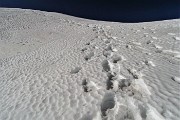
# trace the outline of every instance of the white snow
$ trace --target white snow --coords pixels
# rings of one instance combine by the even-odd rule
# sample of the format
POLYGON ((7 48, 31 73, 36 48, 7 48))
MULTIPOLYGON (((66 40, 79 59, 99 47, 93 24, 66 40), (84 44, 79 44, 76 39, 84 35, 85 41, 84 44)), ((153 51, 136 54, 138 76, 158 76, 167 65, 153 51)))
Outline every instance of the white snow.
POLYGON ((171 78, 173 79, 173 80, 180 84, 180 77, 175 77, 177 76, 171 78))
POLYGON ((180 37, 174 37, 175 40, 180 40, 180 37))
POLYGON ((179 74, 180 76, 179 66, 180 60, 179 43, 180 45, 179 37, 176 36, 179 31, 179 19, 163 21, 142 23, 120 23, 90 20, 70 16, 56 13, 31 10, 0 8, 0 120, 94 120, 180 120, 179 108, 180 94, 179 89, 180 81, 179 74))
POLYGON ((173 36, 177 34, 173 33, 168 33, 168 35, 172 35, 173 36))
POLYGON ((153 36, 152 39, 157 40, 158 38, 153 36))

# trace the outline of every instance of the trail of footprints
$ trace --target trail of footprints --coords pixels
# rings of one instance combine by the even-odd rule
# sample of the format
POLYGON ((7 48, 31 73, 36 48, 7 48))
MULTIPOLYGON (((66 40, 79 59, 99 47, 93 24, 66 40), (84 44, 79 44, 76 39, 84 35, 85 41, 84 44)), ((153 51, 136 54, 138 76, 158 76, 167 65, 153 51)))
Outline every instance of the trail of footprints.
MULTIPOLYGON (((126 59, 122 56, 118 54, 118 51, 113 41, 117 39, 117 37, 113 37, 101 27, 93 27, 93 31, 97 31, 98 36, 97 38, 103 39, 106 46, 103 51, 102 53, 105 58, 101 63, 102 67, 102 71, 106 73, 107 77, 106 86, 106 91, 101 103, 100 108, 100 118, 96 114, 95 118, 98 118, 104 120, 117 120, 115 119, 124 120, 126 119, 131 120, 142 120, 147 118, 146 112, 147 112, 149 108, 145 105, 147 105, 147 99, 151 94, 148 88, 144 82, 142 78, 142 75, 140 71, 137 71, 133 69, 128 68, 125 68, 129 74, 126 78, 125 76, 121 74, 121 68, 123 63, 126 59), (141 102, 138 100, 142 100, 142 96, 145 102, 141 102), (140 112, 135 112, 135 110, 139 111, 140 112), (132 106, 133 108, 129 107, 132 106)), ((83 79, 82 84, 82 85, 84 92, 91 92, 95 87, 96 89, 96 84, 86 79, 83 79)), ((87 61, 91 60, 94 55, 94 53, 92 49, 90 52, 86 53, 84 59, 87 61)), ((148 65, 152 65, 153 67, 153 62, 145 60, 145 64, 148 65)), ((86 47, 81 50, 83 54, 84 53, 89 49, 86 47)), ((92 44, 89 42, 85 45, 88 46, 92 44)))
MULTIPOLYGON (((101 118, 104 120, 118 119, 122 120, 126 119, 131 120, 135 120, 156 119, 163 120, 164 118, 157 112, 155 108, 148 104, 148 100, 151 94, 147 86, 144 82, 143 77, 143 73, 142 75, 141 71, 130 68, 123 68, 123 61, 127 61, 126 60, 123 56, 119 55, 115 45, 113 41, 119 38, 113 37, 107 32, 102 28, 98 28, 97 33, 100 36, 96 37, 102 39, 106 45, 102 53, 105 58, 101 63, 103 72, 105 72, 107 76, 106 88, 105 88, 107 91, 104 96, 102 100, 100 108, 101 114, 101 118), (130 74, 125 76, 121 74, 121 69, 126 69, 128 72, 130 74)), ((146 44, 150 45, 156 49, 154 53, 159 53, 163 52, 164 54, 171 53, 175 54, 178 59, 179 52, 175 53, 171 51, 166 50, 162 50, 162 47, 156 44, 154 44, 152 40, 148 40, 146 44)), ((150 60, 144 60, 144 65, 148 66, 149 67, 155 67, 156 65, 150 60)), ((88 88, 88 82, 84 80, 83 84, 85 93, 86 92, 91 92, 89 91, 93 90, 88 88)), ((91 59, 94 54, 95 53, 91 53, 85 57, 85 61, 91 59)), ((131 45, 127 45, 126 47, 127 49, 131 49, 131 45)), ((152 39, 157 40, 158 38, 156 37, 152 37, 152 39)), ((142 45, 137 43, 133 43, 136 44, 134 45, 140 46, 142 45)), ((90 43, 86 44, 90 46, 90 43)), ((150 53, 146 55, 151 55, 150 53)), ((179 78, 178 80, 175 81, 179 81, 179 78)))

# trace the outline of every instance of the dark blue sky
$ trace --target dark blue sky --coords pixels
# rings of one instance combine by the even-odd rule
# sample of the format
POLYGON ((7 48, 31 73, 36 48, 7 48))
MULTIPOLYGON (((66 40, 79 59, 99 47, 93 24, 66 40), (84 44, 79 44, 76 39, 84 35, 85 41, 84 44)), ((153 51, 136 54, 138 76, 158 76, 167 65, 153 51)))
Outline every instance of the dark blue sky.
POLYGON ((0 0, 0 7, 13 8, 17 8, 32 9, 46 11, 63 13, 64 14, 90 19, 109 21, 124 22, 138 22, 155 21, 162 20, 175 19, 180 17, 180 0, 0 0))

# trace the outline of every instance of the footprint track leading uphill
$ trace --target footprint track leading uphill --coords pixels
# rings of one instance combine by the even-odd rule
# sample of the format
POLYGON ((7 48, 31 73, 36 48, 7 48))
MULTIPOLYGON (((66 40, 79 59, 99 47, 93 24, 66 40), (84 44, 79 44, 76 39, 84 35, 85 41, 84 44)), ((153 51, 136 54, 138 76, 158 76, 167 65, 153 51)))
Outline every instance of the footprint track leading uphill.
MULTIPOLYGON (((102 101, 101 106, 102 119, 104 120, 117 119, 130 119, 134 120, 149 119, 154 119, 158 118, 163 120, 163 118, 158 112, 153 113, 153 115, 150 114, 148 109, 155 109, 153 107, 149 105, 149 108, 146 106, 148 103, 148 98, 150 97, 151 93, 148 88, 143 79, 142 78, 143 76, 141 72, 131 68, 132 69, 127 69, 129 76, 127 73, 125 78, 123 74, 122 76, 120 69, 123 65, 123 61, 127 61, 126 60, 123 56, 118 55, 118 50, 112 46, 112 42, 110 40, 107 44, 106 40, 105 42, 108 46, 104 48, 103 54, 106 58, 106 59, 102 61, 101 65, 102 65, 103 70, 107 75, 106 89, 112 93, 108 96, 114 96, 112 97, 107 97, 107 94, 110 94, 109 92, 106 93, 103 100, 102 101), (115 100, 116 99, 118 99, 117 95, 118 96, 124 101, 129 101, 127 100, 131 99, 131 101, 123 103, 123 102, 115 100), (118 103, 124 106, 124 111, 122 107, 118 107, 118 103), (134 101, 139 101, 140 99, 142 102, 136 102, 134 101), (106 107, 102 107, 105 103, 106 107), (132 108, 127 107, 132 105, 132 108), (122 109, 124 113, 120 112, 122 109), (126 96, 125 98, 122 96, 126 96), (134 112, 137 111, 139 112, 134 112)), ((145 61, 146 65, 150 65, 150 63, 152 62, 145 61)), ((151 65, 154 66, 152 63, 151 65)), ((115 38, 118 39, 118 37, 115 38)), ((125 69, 127 68, 122 68, 125 69)))

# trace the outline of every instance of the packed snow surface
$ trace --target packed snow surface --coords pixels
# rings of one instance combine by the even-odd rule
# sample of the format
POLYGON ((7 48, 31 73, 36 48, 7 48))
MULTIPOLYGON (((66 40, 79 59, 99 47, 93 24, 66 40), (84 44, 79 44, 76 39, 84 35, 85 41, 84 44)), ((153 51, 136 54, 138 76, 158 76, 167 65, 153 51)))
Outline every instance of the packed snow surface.
POLYGON ((180 73, 179 69, 180 61, 180 46, 179 24, 180 20, 174 20, 144 23, 136 23, 130 24, 87 20, 61 14, 31 10, 13 9, 0 8, 0 13, 0 120, 180 120, 180 73))

